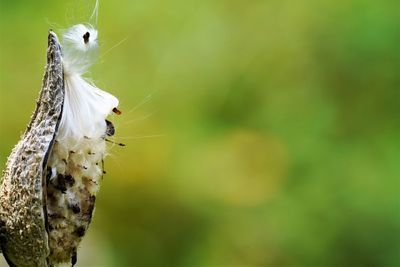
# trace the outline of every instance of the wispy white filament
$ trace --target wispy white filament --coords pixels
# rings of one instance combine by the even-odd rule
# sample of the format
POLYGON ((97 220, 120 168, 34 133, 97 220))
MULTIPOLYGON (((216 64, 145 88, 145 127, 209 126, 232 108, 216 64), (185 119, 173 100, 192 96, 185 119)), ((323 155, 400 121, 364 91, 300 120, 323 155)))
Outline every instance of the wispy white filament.
POLYGON ((112 111, 112 109, 117 107, 119 102, 117 98, 110 94, 98 88, 94 85, 85 80, 82 76, 94 62, 96 59, 98 47, 97 40, 97 31, 89 25, 80 24, 70 27, 63 35, 62 45, 63 51, 64 76, 65 86, 65 98, 62 116, 57 137, 57 141, 65 141, 73 146, 78 143, 84 138, 100 138, 105 135, 106 129, 105 119, 112 111))
POLYGON ((88 69, 94 63, 97 58, 98 50, 98 45, 97 40, 98 32, 90 25, 78 24, 73 26, 66 30, 62 37, 64 67, 66 74, 77 74, 81 75, 85 73, 88 69), (87 36, 86 43, 84 36, 87 36))

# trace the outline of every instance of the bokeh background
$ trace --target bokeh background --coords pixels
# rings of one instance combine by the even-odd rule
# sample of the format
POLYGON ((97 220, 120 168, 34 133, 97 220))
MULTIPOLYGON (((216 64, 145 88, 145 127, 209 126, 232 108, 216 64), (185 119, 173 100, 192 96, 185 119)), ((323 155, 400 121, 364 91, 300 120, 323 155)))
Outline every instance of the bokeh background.
MULTIPOLYGON (((122 116, 111 116, 117 128, 115 140, 127 144, 125 148, 111 147, 101 191, 98 198, 94 221, 80 249, 78 266, 156 266, 186 267, 303 266, 400 266, 400 2, 396 0, 326 0, 257 0, 251 1, 229 0, 178 1, 144 0, 100 1, 98 29, 102 52, 98 63, 88 75, 100 87, 120 97, 122 116)), ((1 0, 0 27, 0 165, 4 166, 7 157, 29 120, 39 91, 44 67, 48 28, 60 31, 89 18, 94 1, 1 0)))

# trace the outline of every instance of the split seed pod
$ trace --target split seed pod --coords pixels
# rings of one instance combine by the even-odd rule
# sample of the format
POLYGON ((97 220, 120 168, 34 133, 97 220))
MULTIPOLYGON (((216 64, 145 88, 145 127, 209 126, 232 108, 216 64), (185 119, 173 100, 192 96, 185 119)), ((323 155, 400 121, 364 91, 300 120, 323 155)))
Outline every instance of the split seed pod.
POLYGON ((9 157, 0 187, 0 248, 9 265, 21 267, 30 266, 53 266, 69 261, 73 266, 77 260, 77 248, 87 229, 92 218, 96 196, 103 172, 102 163, 106 153, 106 137, 114 133, 114 126, 106 118, 113 110, 117 110, 118 100, 110 94, 87 82, 82 76, 93 62, 97 46, 97 31, 89 26, 78 24, 67 30, 63 37, 62 47, 55 33, 50 30, 48 38, 47 64, 42 87, 36 109, 25 132, 9 157))

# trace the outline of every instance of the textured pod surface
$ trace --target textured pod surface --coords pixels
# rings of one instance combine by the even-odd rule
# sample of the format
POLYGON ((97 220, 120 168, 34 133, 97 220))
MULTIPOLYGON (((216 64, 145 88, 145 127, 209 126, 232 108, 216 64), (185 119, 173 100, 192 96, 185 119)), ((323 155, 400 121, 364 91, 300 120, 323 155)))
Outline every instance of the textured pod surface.
POLYGON ((42 87, 36 109, 28 126, 20 142, 16 145, 8 159, 0 190, 0 214, 1 238, 0 243, 3 254, 10 265, 22 266, 47 266, 46 259, 49 253, 48 238, 46 227, 46 213, 44 209, 46 205, 46 182, 44 174, 48 157, 53 145, 63 107, 64 95, 64 85, 61 48, 56 35, 50 31, 48 38, 47 64, 42 87))

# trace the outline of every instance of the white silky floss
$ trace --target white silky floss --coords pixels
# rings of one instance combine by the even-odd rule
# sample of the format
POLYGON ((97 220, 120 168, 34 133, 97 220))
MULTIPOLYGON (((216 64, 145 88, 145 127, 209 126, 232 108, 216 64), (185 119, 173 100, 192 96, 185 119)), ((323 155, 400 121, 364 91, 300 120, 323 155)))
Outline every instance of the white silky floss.
POLYGON ((82 76, 95 61, 98 53, 97 32, 91 25, 78 24, 69 28, 63 35, 62 43, 65 87, 65 99, 62 116, 56 140, 66 142, 71 146, 77 145, 83 138, 95 139, 100 138, 105 135, 106 129, 106 124, 105 119, 119 103, 118 99, 112 95, 106 92, 101 90, 94 85, 85 80, 82 76))

